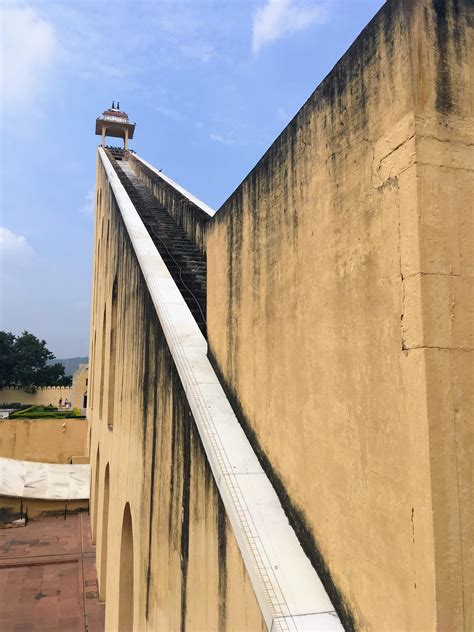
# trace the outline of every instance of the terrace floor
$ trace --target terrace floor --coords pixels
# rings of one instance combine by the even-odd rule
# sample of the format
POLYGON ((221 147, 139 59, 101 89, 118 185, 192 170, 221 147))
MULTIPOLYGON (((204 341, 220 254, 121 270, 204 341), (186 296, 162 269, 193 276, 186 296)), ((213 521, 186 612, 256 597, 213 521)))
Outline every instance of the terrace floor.
POLYGON ((0 627, 3 632, 21 632, 34 631, 103 632, 105 604, 99 602, 95 561, 95 546, 91 544, 89 516, 85 513, 62 516, 46 517, 30 521, 25 527, 0 529, 0 627))

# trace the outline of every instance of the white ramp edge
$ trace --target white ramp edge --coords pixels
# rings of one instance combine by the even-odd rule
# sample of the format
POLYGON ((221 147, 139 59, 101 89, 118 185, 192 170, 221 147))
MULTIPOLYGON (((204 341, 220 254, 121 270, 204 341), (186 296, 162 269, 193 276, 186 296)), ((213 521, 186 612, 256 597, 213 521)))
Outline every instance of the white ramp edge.
POLYGON ((273 488, 238 421, 207 356, 207 343, 123 186, 103 149, 99 148, 99 153, 144 277, 182 383, 210 465, 268 630, 282 632, 310 631, 315 632, 339 632, 344 629, 315 570, 305 554, 273 488))
POLYGON ((0 457, 0 496, 34 499, 71 501, 72 500, 89 500, 89 464, 53 464, 20 460, 0 457))

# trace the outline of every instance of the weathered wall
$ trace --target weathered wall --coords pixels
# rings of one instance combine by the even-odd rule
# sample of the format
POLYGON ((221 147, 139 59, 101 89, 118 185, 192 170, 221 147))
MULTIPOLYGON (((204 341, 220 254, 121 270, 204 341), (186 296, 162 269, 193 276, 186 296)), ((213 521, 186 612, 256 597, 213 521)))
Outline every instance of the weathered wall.
POLYGON ((83 406, 85 396, 87 402, 88 378, 88 365, 81 365, 74 374, 72 388, 72 392, 71 396, 72 406, 82 411, 87 407, 83 406))
POLYGON ((205 231, 207 223, 211 220, 209 215, 168 183, 161 178, 132 154, 130 154, 129 159, 136 173, 147 186, 175 220, 184 230, 188 238, 204 253, 205 248, 205 231))
POLYGON ((10 388, 0 389, 0 404, 6 404, 17 403, 44 406, 50 405, 57 406, 60 398, 71 401, 72 395, 72 387, 45 387, 43 388, 38 388, 35 393, 29 393, 17 388, 10 388))
POLYGON ((69 463, 72 457, 86 454, 87 424, 86 419, 6 419, 0 421, 0 457, 4 457, 30 461, 50 463, 69 463))
POLYGON ((391 0, 382 9, 210 223, 207 238, 208 282, 208 333, 211 354, 253 444, 257 448, 310 558, 352 613, 358 629, 379 631, 406 630, 470 630, 473 626, 472 396, 473 156, 473 40, 474 6, 470 0, 391 0))
POLYGON ((101 597, 106 600, 106 630, 120 630, 120 610, 129 606, 125 602, 132 594, 135 630, 260 630, 264 624, 238 548, 234 540, 178 376, 150 297, 100 162, 97 171, 97 196, 88 420, 91 428, 91 503, 94 540, 97 544, 97 562, 101 597), (121 565, 122 521, 128 503, 130 507, 133 537, 133 578, 125 577, 121 565), (124 598, 118 598, 124 585, 124 598))
POLYGON ((0 510, 3 513, 18 513, 23 509, 23 513, 27 513, 28 519, 36 519, 45 515, 66 515, 73 512, 88 511, 89 500, 74 500, 66 502, 63 500, 43 500, 41 499, 15 498, 7 496, 0 496, 0 510))
POLYGON ((410 38, 416 120, 416 167, 407 172, 406 188, 416 186, 416 206, 405 204, 401 218, 401 269, 403 277, 404 305, 403 331, 404 346, 416 365, 426 370, 426 416, 428 427, 433 523, 437 629, 474 630, 474 418, 474 159, 474 4, 470 0, 448 2, 433 2, 433 8, 428 15, 417 12, 412 31, 419 36, 418 46, 414 37, 410 38))

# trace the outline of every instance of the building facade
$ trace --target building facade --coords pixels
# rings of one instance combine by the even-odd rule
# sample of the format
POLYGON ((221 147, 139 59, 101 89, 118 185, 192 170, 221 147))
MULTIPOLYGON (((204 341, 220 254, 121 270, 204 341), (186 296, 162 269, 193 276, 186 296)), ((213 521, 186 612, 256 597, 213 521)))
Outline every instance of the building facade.
POLYGON ((474 7, 469 0, 389 0, 217 214, 134 153, 101 147, 98 151, 88 408, 91 466, 91 509, 101 598, 106 601, 106 630, 278 630, 467 631, 472 629, 474 595, 472 464, 473 303, 474 85, 472 81, 474 7))

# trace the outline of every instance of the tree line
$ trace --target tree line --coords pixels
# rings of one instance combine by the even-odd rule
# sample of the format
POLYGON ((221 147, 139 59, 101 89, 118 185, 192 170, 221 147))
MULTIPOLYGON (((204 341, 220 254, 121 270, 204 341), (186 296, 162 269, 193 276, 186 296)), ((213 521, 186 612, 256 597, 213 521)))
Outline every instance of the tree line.
POLYGON ((17 336, 10 332, 0 331, 0 388, 11 387, 16 387, 33 393, 38 387, 51 386, 71 386, 73 377, 65 375, 65 366, 60 363, 47 364, 49 360, 55 359, 54 354, 47 348, 45 340, 40 340, 35 336, 27 331, 17 336))

